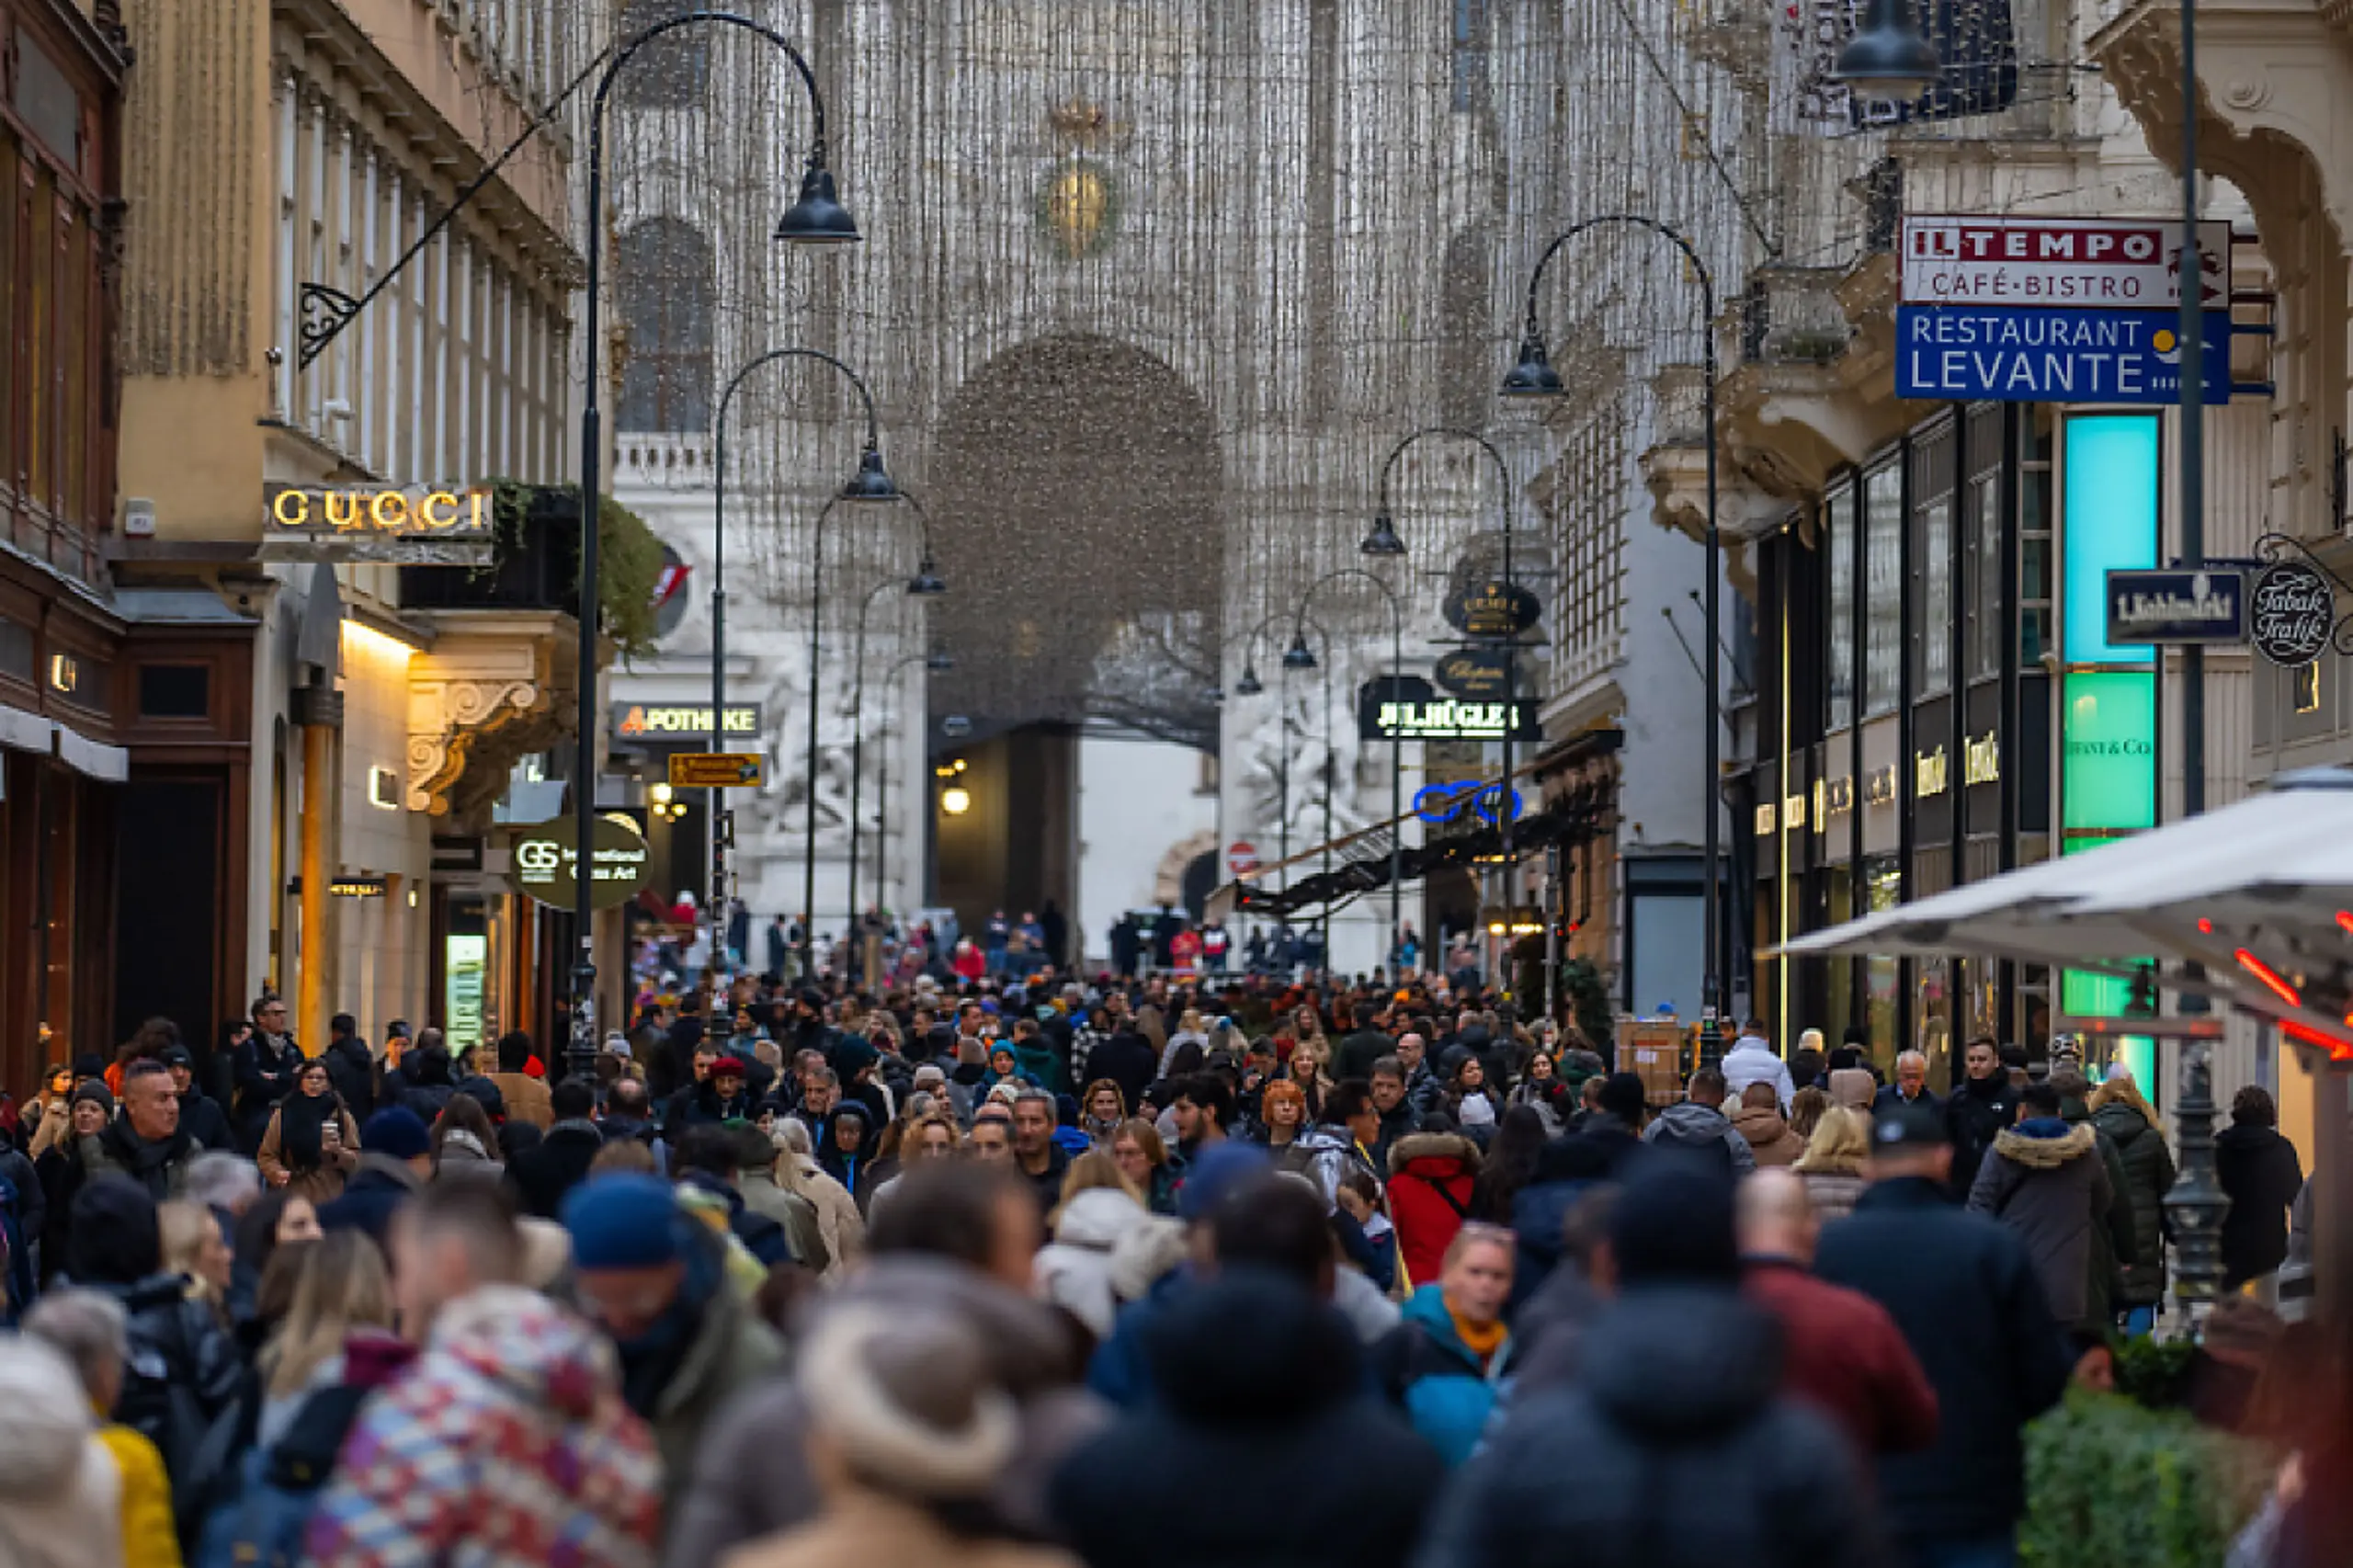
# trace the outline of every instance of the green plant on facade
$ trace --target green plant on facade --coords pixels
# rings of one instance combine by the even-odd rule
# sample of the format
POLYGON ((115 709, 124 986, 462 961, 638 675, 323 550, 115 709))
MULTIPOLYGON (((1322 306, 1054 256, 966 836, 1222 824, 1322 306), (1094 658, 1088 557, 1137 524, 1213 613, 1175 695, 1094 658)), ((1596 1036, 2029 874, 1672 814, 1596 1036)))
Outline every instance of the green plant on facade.
POLYGON ((2031 1425, 2027 1434, 2028 1506, 2019 1535, 2019 1560, 2029 1568, 2221 1568, 2232 1540, 2256 1512, 2273 1482, 2277 1458, 2256 1444, 2200 1425, 2183 1412, 2150 1410, 2123 1396, 2073 1390, 2061 1406, 2031 1425))
POLYGON ((1563 994, 1568 1000, 1573 1019, 1592 1048, 1608 1060, 1615 1034, 1616 1012, 1600 970, 1588 960, 1574 959, 1563 961, 1559 973, 1563 994))
MULTIPOLYGON (((598 597, 603 631, 625 658, 650 653, 654 644, 656 614, 654 597, 664 562, 661 543, 639 516, 608 495, 600 502, 598 545, 598 597)), ((494 557, 500 562, 529 546, 524 529, 535 498, 542 491, 572 497, 577 494, 576 486, 538 486, 506 478, 490 481, 494 557)))

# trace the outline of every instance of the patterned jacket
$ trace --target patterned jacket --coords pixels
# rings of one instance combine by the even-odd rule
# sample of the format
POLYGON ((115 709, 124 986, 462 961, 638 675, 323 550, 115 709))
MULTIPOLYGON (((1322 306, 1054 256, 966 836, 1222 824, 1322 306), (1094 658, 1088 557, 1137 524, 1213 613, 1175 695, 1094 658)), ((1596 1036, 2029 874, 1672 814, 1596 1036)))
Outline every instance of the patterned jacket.
POLYGON ((612 1349, 589 1326, 533 1291, 492 1286, 443 1308, 424 1353, 403 1377, 367 1405, 309 1526, 308 1556, 325 1568, 651 1568, 661 1524, 661 1470, 649 1429, 622 1403, 612 1349))

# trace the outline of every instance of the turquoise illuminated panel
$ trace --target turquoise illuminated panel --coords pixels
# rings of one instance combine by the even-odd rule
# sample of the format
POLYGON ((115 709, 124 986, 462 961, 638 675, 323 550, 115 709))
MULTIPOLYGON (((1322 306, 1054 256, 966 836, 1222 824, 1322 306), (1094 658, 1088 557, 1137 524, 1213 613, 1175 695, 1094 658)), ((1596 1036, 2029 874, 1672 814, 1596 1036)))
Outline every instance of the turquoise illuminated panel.
POLYGON ((2068 664, 2151 664, 2154 651, 2149 645, 2115 645, 2107 641, 2106 572, 2114 569, 2159 565, 2161 455, 2159 418, 2149 415, 2086 415, 2063 419, 2063 655, 2068 664))

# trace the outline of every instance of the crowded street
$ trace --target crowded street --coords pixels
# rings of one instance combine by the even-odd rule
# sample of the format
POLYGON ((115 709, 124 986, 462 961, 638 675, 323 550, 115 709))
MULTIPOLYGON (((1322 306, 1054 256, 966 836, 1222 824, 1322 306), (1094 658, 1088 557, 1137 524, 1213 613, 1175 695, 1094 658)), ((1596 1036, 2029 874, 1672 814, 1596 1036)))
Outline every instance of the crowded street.
POLYGON ((0 223, 0 1568, 2353 1568, 2353 56, 2351 1, 1830 0, 0 0, 0 134, 18 179, 0 223))

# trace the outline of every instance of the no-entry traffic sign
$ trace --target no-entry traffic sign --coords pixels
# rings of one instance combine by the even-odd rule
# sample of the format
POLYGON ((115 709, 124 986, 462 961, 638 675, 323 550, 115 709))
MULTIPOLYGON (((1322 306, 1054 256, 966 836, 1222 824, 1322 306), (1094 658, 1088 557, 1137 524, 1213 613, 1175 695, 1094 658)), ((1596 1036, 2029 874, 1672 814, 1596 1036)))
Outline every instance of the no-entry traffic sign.
POLYGON ((1246 841, 1236 841, 1230 846, 1227 855, 1227 865, 1231 873, 1238 877, 1256 871, 1260 864, 1257 851, 1253 844, 1246 841))

